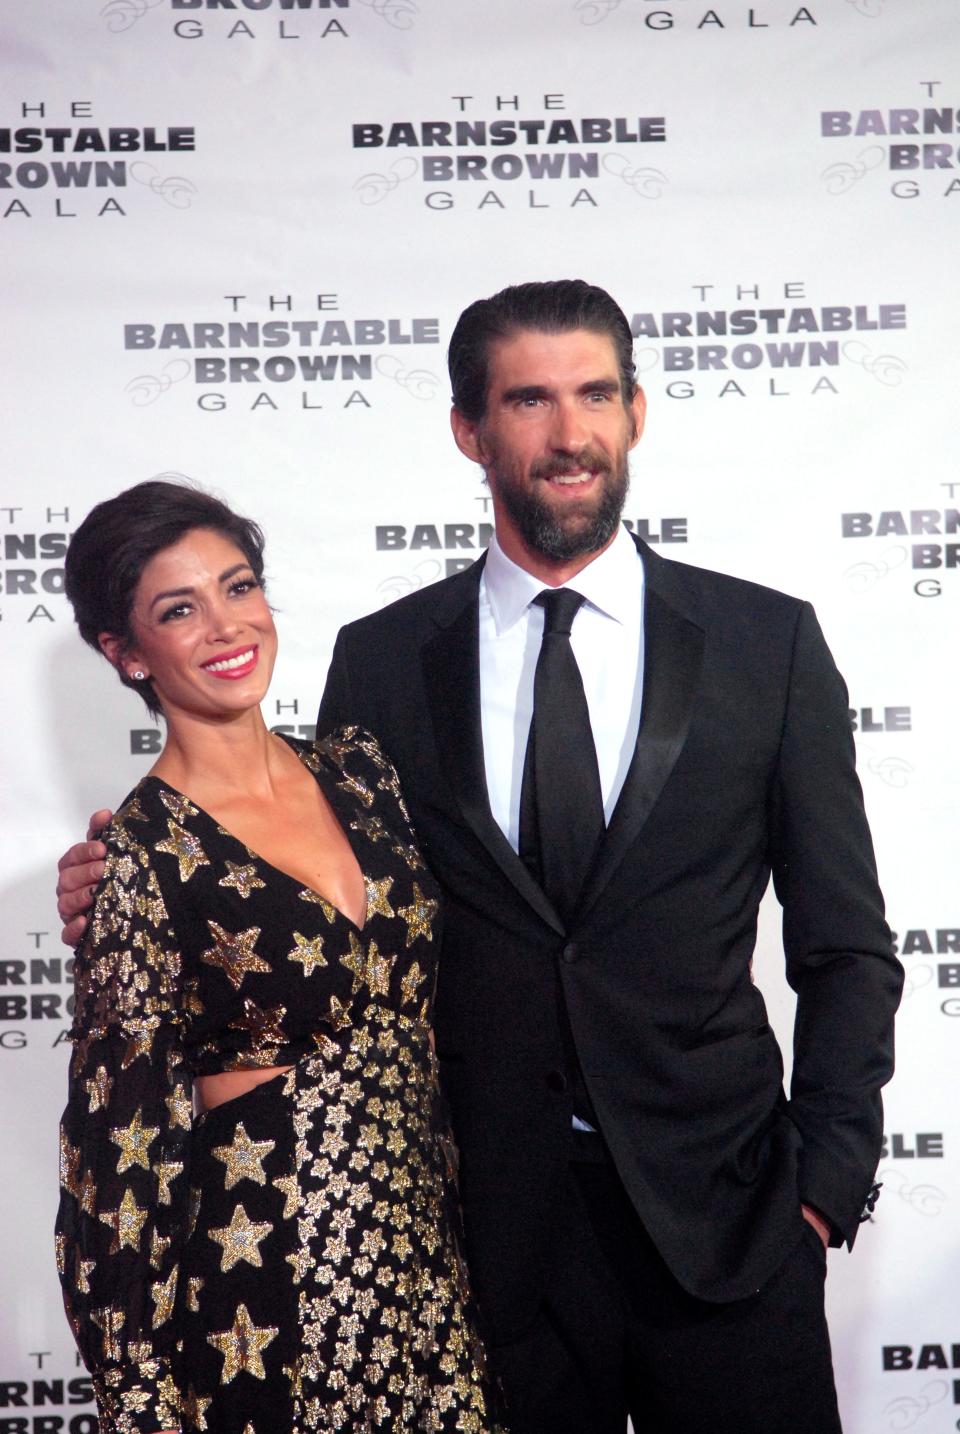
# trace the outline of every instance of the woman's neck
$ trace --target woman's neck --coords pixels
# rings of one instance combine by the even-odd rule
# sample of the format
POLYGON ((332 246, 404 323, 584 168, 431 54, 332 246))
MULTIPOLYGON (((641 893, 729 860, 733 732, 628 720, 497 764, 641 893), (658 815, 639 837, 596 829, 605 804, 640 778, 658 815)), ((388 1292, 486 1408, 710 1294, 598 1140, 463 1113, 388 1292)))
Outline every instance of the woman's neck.
POLYGON ((258 706, 228 721, 212 722, 179 714, 169 721, 166 741, 162 753, 149 772, 204 805, 204 794, 215 794, 220 804, 241 793, 247 799, 271 800, 292 754, 268 729, 258 706))

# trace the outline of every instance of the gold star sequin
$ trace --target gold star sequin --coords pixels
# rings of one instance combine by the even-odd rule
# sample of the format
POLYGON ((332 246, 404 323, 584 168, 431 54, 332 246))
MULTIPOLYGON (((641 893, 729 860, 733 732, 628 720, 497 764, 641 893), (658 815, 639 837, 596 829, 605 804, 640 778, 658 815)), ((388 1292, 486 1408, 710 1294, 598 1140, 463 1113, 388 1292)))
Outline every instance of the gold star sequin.
POLYGON ((378 1337, 373 1340, 371 1354, 373 1359, 385 1366, 393 1361, 398 1356, 398 1351, 392 1335, 388 1335, 384 1337, 378 1337))
POLYGON ((109 1101, 110 1095, 114 1080, 108 1073, 106 1067, 101 1065, 97 1069, 93 1077, 88 1079, 83 1083, 89 1098, 89 1110, 91 1114, 100 1109, 105 1109, 109 1101))
POLYGON ((278 1336, 278 1327, 255 1327, 245 1304, 241 1303, 237 1308, 232 1328, 225 1331, 207 1336, 207 1341, 224 1356, 224 1365, 221 1376, 221 1384, 228 1384, 240 1372, 246 1372, 261 1380, 267 1378, 261 1355, 263 1350, 278 1336))
POLYGON ((301 900, 310 904, 319 905, 329 925, 334 924, 338 914, 335 907, 323 897, 309 888, 304 887, 300 891, 299 896, 301 900))
POLYGON ((131 855, 127 851, 122 854, 118 852, 108 858, 110 874, 124 887, 128 887, 132 884, 138 868, 131 855))
POLYGON ((165 1281, 157 1281, 152 1283, 150 1289, 151 1298, 155 1306, 152 1321, 152 1328, 157 1329, 169 1319, 173 1311, 179 1270, 175 1264, 168 1277, 165 1281))
POLYGON ((187 1237, 190 1238, 194 1234, 201 1204, 202 1192, 199 1187, 191 1186, 188 1192, 187 1215, 187 1237))
POLYGON ((327 966, 328 962, 323 955, 323 939, 320 935, 310 940, 297 931, 293 931, 293 938, 296 946, 288 953, 287 959, 302 964, 304 969, 303 974, 307 976, 311 975, 315 968, 327 966))
POLYGON ((281 1218, 290 1219, 296 1212, 298 1207, 299 1191, 298 1181, 294 1174, 275 1178, 271 1183, 276 1188, 285 1196, 285 1203, 281 1218))
POLYGON ((242 932, 234 934, 226 931, 215 922, 209 919, 207 923, 216 945, 201 953, 200 959, 223 970, 235 990, 239 989, 246 975, 252 972, 269 972, 271 966, 255 954, 254 947, 260 935, 260 927, 253 926, 242 932))
POLYGON ((416 991, 426 977, 421 970, 418 962, 414 961, 400 982, 401 998, 401 1005, 407 1004, 415 999, 416 991))
POLYGON ((96 1214, 96 1184, 91 1170, 88 1169, 81 1180, 78 1193, 81 1210, 88 1214, 96 1214))
POLYGON ((171 1182, 184 1170, 183 1162, 163 1161, 154 1166, 154 1171, 157 1177, 158 1184, 157 1199, 159 1204, 170 1205, 172 1201, 170 1186, 171 1182))
POLYGON ((137 931, 134 935, 133 944, 143 952, 143 964, 159 971, 163 969, 167 963, 169 954, 163 945, 153 940, 146 931, 137 931))
POLYGON ((147 815, 143 810, 139 797, 135 796, 124 806, 120 814, 119 814, 125 824, 131 821, 148 821, 147 815))
POLYGON ((88 1278, 95 1268, 97 1262, 92 1259, 83 1259, 78 1249, 76 1254, 75 1265, 75 1277, 77 1289, 82 1293, 90 1294, 91 1290, 88 1278))
POLYGON ((354 932, 349 932, 349 952, 340 958, 340 963, 350 971, 353 977, 351 994, 355 995, 365 982, 372 995, 387 995, 389 991, 389 976, 396 957, 381 955, 375 942, 371 941, 366 952, 354 932))
MULTIPOLYGON (((90 1046, 94 1043, 92 1032, 88 1030, 84 1035, 75 1037, 73 1041, 73 1052, 70 1063, 71 1077, 80 1078, 86 1069, 90 1046)), ((82 998, 85 1002, 89 1003, 90 993, 89 986, 82 998)), ((78 1013, 80 1008, 79 1003, 81 997, 78 990, 78 1013)))
POLYGON ((396 957, 392 955, 386 956, 379 953, 376 943, 371 940, 368 951, 365 973, 365 979, 369 988, 371 996, 388 996, 390 975, 396 957))
POLYGON ((226 1165, 225 1189, 231 1189, 245 1178, 262 1186, 266 1184, 266 1175, 261 1163, 275 1147, 275 1142, 270 1140, 259 1142, 251 1141, 247 1135, 243 1123, 238 1121, 231 1145, 212 1148, 211 1154, 226 1165))
POLYGON ((414 901, 411 905, 399 909, 398 914, 406 923, 408 928, 406 942, 408 948, 420 935, 432 941, 432 922, 438 910, 438 904, 436 900, 425 897, 417 882, 413 886, 414 901))
POLYGON ((320 771, 320 762, 318 754, 313 749, 308 749, 299 753, 300 759, 312 772, 317 773, 320 771))
POLYGON ((351 1019, 348 1008, 335 996, 331 994, 328 1013, 325 1019, 330 1023, 334 1030, 339 1031, 351 1025, 351 1019))
POLYGON ((394 883, 394 877, 386 877, 380 880, 366 879, 365 884, 367 903, 366 911, 367 919, 376 915, 382 915, 386 917, 393 917, 395 913, 387 898, 394 883))
POLYGON ((366 836, 371 843, 375 843, 379 840, 387 838, 389 834, 380 817, 363 813, 350 823, 351 830, 359 831, 366 836))
POLYGON ((398 1049, 398 1041, 396 1033, 393 1029, 387 1028, 380 1031, 376 1038, 377 1047, 386 1055, 393 1055, 398 1049))
POLYGON ((79 1197, 79 1169, 81 1157, 81 1149, 70 1144, 65 1131, 61 1127, 60 1134, 60 1158, 59 1167, 61 1188, 75 1197, 79 1197))
POLYGON ((90 1311, 90 1320, 102 1332, 104 1356, 109 1361, 119 1361, 122 1357, 122 1346, 120 1334, 125 1322, 125 1311, 118 1307, 103 1307, 90 1311))
POLYGON ((177 1085, 165 1098, 164 1102, 168 1110, 171 1127, 179 1127, 188 1131, 192 1129, 192 1104, 185 1085, 177 1085))
POLYGON ((234 887, 242 899, 246 900, 254 890, 265 888, 266 884, 257 874, 255 864, 241 865, 228 860, 226 864, 229 874, 221 879, 218 884, 222 887, 234 887))
POLYGON ((109 1250, 109 1254, 115 1254, 127 1246, 138 1252, 142 1230, 150 1211, 137 1205, 132 1189, 127 1187, 118 1208, 100 1212, 99 1219, 111 1229, 113 1236, 109 1250))
POLYGON ((125 1070, 142 1055, 149 1058, 153 1044, 156 1021, 150 1021, 137 1028, 128 1039, 121 1064, 121 1068, 125 1070))
POLYGON ((141 1108, 138 1108, 136 1114, 128 1127, 115 1127, 110 1129, 109 1136, 111 1142, 119 1146, 121 1151, 117 1164, 117 1173, 123 1173, 133 1165, 137 1165, 146 1170, 150 1169, 149 1148, 160 1132, 158 1127, 145 1127, 142 1122, 141 1108))
POLYGON ((173 855, 178 861, 181 882, 187 882, 199 866, 211 864, 199 840, 172 819, 168 819, 169 837, 155 845, 156 852, 173 855))
POLYGON ((358 939, 354 931, 349 931, 349 950, 347 954, 340 957, 340 964, 351 972, 353 979, 351 995, 355 995, 361 988, 365 978, 366 956, 362 943, 358 939))
POLYGON ((308 1271, 312 1268, 314 1261, 313 1257, 308 1249, 302 1246, 294 1252, 285 1257, 287 1263, 290 1263, 293 1269, 293 1285, 299 1285, 308 1271))
POLYGON ((208 1431, 209 1427, 205 1418, 206 1412, 212 1403, 212 1397, 198 1395, 192 1384, 183 1400, 183 1413, 188 1420, 192 1428, 197 1431, 208 1431))
POLYGON ((198 816, 198 810, 187 797, 171 788, 163 787, 158 794, 164 806, 179 823, 185 823, 189 818, 198 816))
POLYGON ((235 1019, 229 1023, 231 1028, 248 1030, 253 1035, 255 1048, 261 1049, 266 1046, 279 1046, 285 1044, 286 1036, 281 1023, 287 1014, 285 1006, 279 1004, 266 1010, 260 1008, 249 998, 244 999, 244 1015, 235 1019))
POLYGON ((375 1153, 377 1146, 382 1143, 382 1135, 379 1127, 375 1121, 367 1124, 360 1124, 359 1131, 358 1144, 371 1154, 375 1153))
POLYGON ((367 785, 358 778, 347 772, 342 772, 342 779, 337 783, 340 789, 357 797, 368 808, 372 806, 374 798, 373 793, 367 785))
POLYGON ((347 724, 329 734, 316 744, 319 750, 328 757, 335 767, 342 768, 353 749, 354 739, 360 729, 357 724, 347 724))
POLYGON ((391 848, 392 852, 403 860, 411 871, 423 869, 424 864, 416 847, 410 844, 396 843, 391 848))
POLYGON ((205 1006, 198 993, 198 978, 194 976, 184 982, 183 993, 185 1011, 190 1015, 201 1016, 205 1013, 205 1006))
POLYGON ((154 1225, 151 1234, 151 1241, 150 1264, 159 1271, 164 1255, 171 1244, 171 1237, 161 1237, 154 1225))
POLYGON ((401 1262, 405 1262, 411 1255, 413 1248, 412 1244, 408 1236, 404 1233, 398 1233, 393 1236, 391 1248, 393 1254, 399 1258, 401 1262))
POLYGON ((229 1226, 208 1230, 209 1238, 222 1246, 221 1272, 226 1272, 242 1261, 262 1269, 263 1261, 258 1245, 274 1230, 271 1222, 250 1222, 242 1203, 235 1207, 229 1226))

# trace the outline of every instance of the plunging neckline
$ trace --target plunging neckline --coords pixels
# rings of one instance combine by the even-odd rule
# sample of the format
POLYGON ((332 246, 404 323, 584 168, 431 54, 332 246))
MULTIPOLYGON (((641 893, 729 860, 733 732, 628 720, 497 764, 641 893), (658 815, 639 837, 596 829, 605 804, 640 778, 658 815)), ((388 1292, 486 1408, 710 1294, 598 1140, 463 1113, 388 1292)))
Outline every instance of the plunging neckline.
MULTIPOLYGON (((246 852, 252 861, 258 863, 269 871, 293 884, 302 892, 306 892, 334 912, 359 935, 364 934, 369 914, 369 896, 367 890, 367 877, 338 809, 338 803, 326 790, 320 778, 320 771, 313 768, 305 759, 305 752, 288 740, 284 734, 277 734, 293 752, 301 763, 314 778, 330 809, 331 816, 339 828, 356 862, 364 887, 364 915, 362 924, 358 924, 322 892, 271 862, 231 831, 195 800, 161 777, 149 773, 140 781, 156 783, 195 809, 197 813, 227 838, 246 852)), ((323 756, 317 752, 317 756, 322 763, 323 756)))

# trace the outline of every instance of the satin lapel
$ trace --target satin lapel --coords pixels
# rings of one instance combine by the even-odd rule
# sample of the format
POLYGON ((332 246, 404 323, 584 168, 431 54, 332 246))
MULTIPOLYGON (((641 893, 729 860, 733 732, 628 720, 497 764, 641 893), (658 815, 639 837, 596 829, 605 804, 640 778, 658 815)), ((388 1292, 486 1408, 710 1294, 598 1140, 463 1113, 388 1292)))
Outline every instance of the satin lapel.
POLYGON ((688 732, 702 664, 704 637, 703 629, 680 612, 656 589, 662 561, 647 552, 648 561, 644 618, 644 687, 640 730, 631 766, 583 895, 578 916, 583 916, 595 903, 640 834, 680 754, 688 732))
POLYGON ((454 792, 461 813, 508 880, 544 921, 562 935, 565 929, 554 908, 512 848, 491 814, 487 793, 480 716, 477 580, 447 593, 454 600, 443 603, 435 616, 441 630, 423 646, 422 661, 425 688, 442 767, 454 792))

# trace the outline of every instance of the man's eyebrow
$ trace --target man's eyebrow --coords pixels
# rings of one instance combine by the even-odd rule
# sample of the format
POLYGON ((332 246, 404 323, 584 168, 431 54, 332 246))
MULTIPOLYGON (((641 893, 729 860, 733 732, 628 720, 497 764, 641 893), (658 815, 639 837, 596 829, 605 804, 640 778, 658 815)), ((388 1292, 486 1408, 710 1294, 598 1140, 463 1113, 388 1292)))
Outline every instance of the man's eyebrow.
POLYGON ((547 387, 540 385, 519 385, 506 389, 501 396, 502 401, 508 403, 546 397, 550 391, 547 387))
POLYGON ((608 379, 599 379, 585 382, 580 388, 579 392, 600 392, 610 394, 614 394, 620 392, 620 384, 618 380, 608 379))

